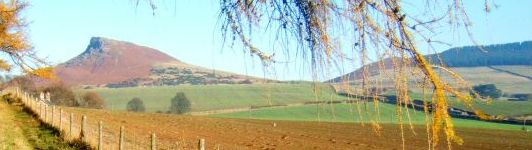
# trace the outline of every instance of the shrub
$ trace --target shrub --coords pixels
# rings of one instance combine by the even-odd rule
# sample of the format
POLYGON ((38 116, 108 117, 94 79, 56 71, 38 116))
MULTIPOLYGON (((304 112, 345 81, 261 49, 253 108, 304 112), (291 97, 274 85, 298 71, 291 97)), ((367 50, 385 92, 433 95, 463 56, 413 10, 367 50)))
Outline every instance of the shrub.
POLYGON ((104 108, 104 101, 103 99, 98 93, 94 92, 88 92, 84 94, 82 98, 82 106, 87 108, 91 108, 102 109, 104 108))
POLYGON ((17 97, 16 97, 10 93, 7 94, 3 95, 2 94, 2 99, 4 100, 9 104, 20 103, 21 101, 21 99, 17 97))
POLYGON ((170 113, 179 114, 183 114, 189 112, 191 108, 191 104, 190 102, 183 92, 178 92, 175 97, 173 97, 171 101, 171 105, 169 109, 170 113))
POLYGON ((493 98, 495 99, 501 97, 502 93, 502 91, 496 88, 497 87, 493 84, 484 84, 482 85, 478 85, 473 87, 473 92, 477 93, 482 97, 486 98, 487 97, 493 98))
POLYGON ((145 111, 145 107, 143 102, 140 98, 136 97, 134 98, 127 103, 127 111, 139 112, 143 112, 145 111))
POLYGON ((50 94, 50 100, 52 104, 57 105, 75 107, 81 105, 76 100, 73 92, 70 87, 62 83, 54 83, 50 85, 39 91, 44 93, 49 92, 50 94))

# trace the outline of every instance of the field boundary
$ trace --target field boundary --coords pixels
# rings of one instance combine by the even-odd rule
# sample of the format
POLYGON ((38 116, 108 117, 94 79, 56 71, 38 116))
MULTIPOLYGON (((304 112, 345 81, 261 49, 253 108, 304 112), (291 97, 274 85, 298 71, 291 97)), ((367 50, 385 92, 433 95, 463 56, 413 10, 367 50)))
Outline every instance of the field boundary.
MULTIPOLYGON (((100 150, 107 149, 117 149, 122 150, 127 149, 131 149, 131 147, 148 147, 152 150, 156 150, 159 145, 157 137, 155 133, 152 133, 148 139, 138 139, 131 135, 136 135, 138 134, 128 132, 126 135, 125 126, 115 127, 104 126, 106 122, 100 121, 95 122, 90 120, 85 114, 78 114, 78 118, 74 113, 70 113, 64 110, 63 107, 57 106, 47 103, 43 100, 38 99, 23 91, 16 87, 10 87, 1 91, 2 95, 12 94, 16 100, 21 102, 27 111, 35 116, 35 118, 46 126, 56 129, 61 137, 65 140, 74 144, 85 145, 83 149, 96 149, 100 150), (109 128, 119 128, 120 130, 119 134, 108 131, 109 128)), ((198 139, 197 150, 205 150, 205 139, 198 139)))
POLYGON ((532 80, 532 77, 530 76, 524 75, 510 71, 498 68, 496 68, 492 66, 487 66, 487 67, 496 71, 507 73, 512 75, 521 77, 526 78, 529 80, 532 80))
POLYGON ((223 109, 206 111, 192 112, 188 113, 191 115, 198 116, 203 116, 217 114, 231 113, 240 112, 251 111, 269 108, 282 108, 291 107, 308 105, 312 105, 314 103, 310 103, 307 102, 303 103, 295 103, 280 105, 262 106, 252 106, 239 108, 223 109))

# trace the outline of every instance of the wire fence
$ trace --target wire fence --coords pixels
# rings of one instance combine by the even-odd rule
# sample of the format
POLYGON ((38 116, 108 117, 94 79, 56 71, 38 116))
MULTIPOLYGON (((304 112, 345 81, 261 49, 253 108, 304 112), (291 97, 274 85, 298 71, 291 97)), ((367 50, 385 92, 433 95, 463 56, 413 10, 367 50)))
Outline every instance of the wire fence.
POLYGON ((43 100, 36 98, 16 87, 14 88, 8 88, 2 91, 2 94, 6 94, 10 93, 21 100, 25 107, 35 115, 37 119, 46 125, 54 128, 60 132, 60 136, 65 140, 71 142, 81 142, 88 145, 93 149, 104 150, 132 150, 149 149, 153 150, 176 149, 192 149, 205 150, 205 139, 198 139, 197 143, 192 145, 184 143, 178 144, 179 141, 173 142, 166 140, 157 139, 157 135, 154 133, 150 134, 127 131, 127 127, 123 126, 117 126, 107 125, 104 121, 92 119, 83 114, 77 114, 69 112, 63 107, 52 105, 47 103, 43 100))

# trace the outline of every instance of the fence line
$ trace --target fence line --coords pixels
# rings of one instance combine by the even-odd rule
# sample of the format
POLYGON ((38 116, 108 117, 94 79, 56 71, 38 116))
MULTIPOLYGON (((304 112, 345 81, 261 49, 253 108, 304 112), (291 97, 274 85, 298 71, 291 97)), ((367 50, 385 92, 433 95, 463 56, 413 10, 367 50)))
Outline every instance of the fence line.
MULTIPOLYGON (((144 150, 149 148, 153 150, 158 149, 158 146, 162 143, 156 143, 158 142, 156 134, 152 133, 149 137, 143 138, 136 137, 138 133, 130 133, 126 134, 126 129, 124 126, 116 127, 120 129, 118 134, 111 131, 115 127, 105 126, 104 122, 100 120, 92 120, 83 114, 75 114, 65 110, 60 106, 49 104, 21 90, 17 87, 7 88, 0 92, 3 94, 13 94, 16 98, 20 98, 20 100, 28 110, 32 112, 38 120, 45 124, 54 128, 60 132, 60 135, 64 140, 72 142, 80 141, 88 145, 93 149, 103 150, 112 149, 117 149, 121 150, 128 149, 138 149, 140 145, 144 150), (75 117, 76 115, 80 115, 82 117, 75 117)), ((205 139, 199 139, 197 149, 202 150, 206 150, 205 139)), ((180 149, 180 147, 172 147, 171 144, 166 146, 166 149, 180 149)))

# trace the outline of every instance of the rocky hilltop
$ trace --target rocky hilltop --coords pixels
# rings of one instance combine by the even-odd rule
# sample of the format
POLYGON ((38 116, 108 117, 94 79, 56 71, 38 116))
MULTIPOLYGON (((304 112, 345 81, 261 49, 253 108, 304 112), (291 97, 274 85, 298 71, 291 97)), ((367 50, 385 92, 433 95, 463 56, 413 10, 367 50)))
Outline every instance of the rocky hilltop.
POLYGON ((249 84, 263 81, 262 79, 243 75, 209 69, 185 63, 166 54, 158 50, 128 42, 99 37, 92 37, 84 52, 64 63, 60 64, 56 67, 56 73, 64 82, 74 85, 91 85, 113 87, 150 86, 165 85, 194 84, 218 84, 222 83, 229 84, 249 84))

